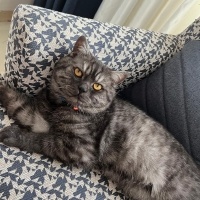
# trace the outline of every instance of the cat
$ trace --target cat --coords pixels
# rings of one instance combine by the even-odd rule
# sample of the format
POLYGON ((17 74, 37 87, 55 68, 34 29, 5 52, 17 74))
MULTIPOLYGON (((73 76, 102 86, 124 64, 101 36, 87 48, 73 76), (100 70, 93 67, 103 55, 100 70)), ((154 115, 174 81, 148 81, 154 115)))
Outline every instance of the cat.
POLYGON ((116 97, 116 88, 127 76, 127 72, 113 71, 95 58, 90 51, 88 43, 85 37, 81 35, 76 42, 71 53, 59 60, 54 67, 51 80, 48 87, 44 89, 34 97, 29 97, 3 84, 0 85, 0 101, 7 110, 8 115, 16 121, 16 125, 6 127, 0 131, 0 141, 9 146, 14 146, 26 151, 40 153, 67 164, 71 164, 81 166, 88 169, 96 166, 100 166, 107 177, 115 182, 128 198, 136 200, 196 200, 200 199, 200 173, 198 167, 193 160, 180 144, 158 123, 149 117, 139 109, 127 102, 116 97))

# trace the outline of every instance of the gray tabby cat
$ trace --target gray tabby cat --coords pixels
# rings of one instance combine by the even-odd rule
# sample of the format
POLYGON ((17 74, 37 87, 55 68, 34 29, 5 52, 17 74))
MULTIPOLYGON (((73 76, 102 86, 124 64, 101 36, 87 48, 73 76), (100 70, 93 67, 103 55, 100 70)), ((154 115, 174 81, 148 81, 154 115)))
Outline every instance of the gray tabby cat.
POLYGON ((197 166, 181 145, 159 124, 150 118, 144 113, 132 105, 115 97, 116 96, 115 87, 126 78, 126 73, 113 71, 95 59, 95 58, 90 52, 86 39, 82 36, 77 41, 71 53, 58 61, 54 69, 49 88, 43 90, 35 97, 29 97, 5 86, 0 85, 0 100, 6 109, 9 116, 16 120, 17 125, 13 125, 5 128, 0 132, 0 141, 10 146, 14 146, 29 152, 37 152, 59 160, 67 164, 74 164, 87 168, 99 165, 101 166, 106 176, 116 182, 118 186, 122 189, 127 197, 137 200, 200 200, 200 173, 197 166))

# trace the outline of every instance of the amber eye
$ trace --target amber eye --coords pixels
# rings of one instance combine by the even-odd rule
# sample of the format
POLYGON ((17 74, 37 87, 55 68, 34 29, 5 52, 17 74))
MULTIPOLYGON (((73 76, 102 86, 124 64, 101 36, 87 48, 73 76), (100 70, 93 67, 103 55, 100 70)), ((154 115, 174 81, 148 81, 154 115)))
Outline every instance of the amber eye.
POLYGON ((80 79, 83 75, 83 73, 77 66, 75 69, 74 67, 74 72, 75 76, 79 77, 80 79))
POLYGON ((103 89, 103 86, 101 84, 95 83, 93 85, 93 89, 97 91, 99 91, 103 89))

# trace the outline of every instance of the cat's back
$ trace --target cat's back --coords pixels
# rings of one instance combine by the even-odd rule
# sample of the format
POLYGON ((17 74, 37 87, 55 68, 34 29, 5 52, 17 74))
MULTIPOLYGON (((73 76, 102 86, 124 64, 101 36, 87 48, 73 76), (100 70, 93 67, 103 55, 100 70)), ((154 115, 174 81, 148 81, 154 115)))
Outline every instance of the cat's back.
POLYGON ((111 113, 111 123, 114 123, 119 129, 119 125, 122 128, 126 128, 126 133, 131 132, 134 130, 136 130, 140 129, 146 125, 146 126, 150 127, 154 125, 158 125, 158 126, 160 125, 153 120, 153 119, 148 116, 142 111, 135 106, 126 101, 122 100, 123 99, 116 98, 113 103, 113 109, 111 113))
MULTIPOLYGON (((200 199, 200 174, 199 170, 191 158, 184 149, 163 126, 158 123, 134 106, 120 99, 116 99, 113 104, 114 107, 111 116, 110 125, 104 135, 101 144, 102 159, 106 166, 114 166, 114 170, 121 174, 121 177, 113 173, 113 171, 109 169, 105 172, 107 176, 113 178, 117 183, 120 179, 120 184, 124 185, 126 190, 131 189, 133 183, 137 182, 143 185, 152 185, 152 194, 156 196, 159 200, 164 198, 167 194, 178 195, 178 199, 200 199), (128 185, 126 185, 127 177, 130 181, 128 185)), ((175 196, 172 198, 169 195, 168 199, 175 199, 175 196)))

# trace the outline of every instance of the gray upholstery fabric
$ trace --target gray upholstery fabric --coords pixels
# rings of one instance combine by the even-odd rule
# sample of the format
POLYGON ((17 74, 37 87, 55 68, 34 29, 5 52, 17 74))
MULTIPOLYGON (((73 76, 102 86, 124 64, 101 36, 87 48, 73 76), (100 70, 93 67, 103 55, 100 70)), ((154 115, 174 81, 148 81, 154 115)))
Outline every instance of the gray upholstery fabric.
POLYGON ((171 59, 156 71, 146 78, 137 83, 131 85, 121 93, 124 97, 143 110, 166 127, 175 137, 197 161, 200 161, 200 41, 191 41, 178 53, 171 59))

